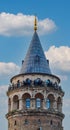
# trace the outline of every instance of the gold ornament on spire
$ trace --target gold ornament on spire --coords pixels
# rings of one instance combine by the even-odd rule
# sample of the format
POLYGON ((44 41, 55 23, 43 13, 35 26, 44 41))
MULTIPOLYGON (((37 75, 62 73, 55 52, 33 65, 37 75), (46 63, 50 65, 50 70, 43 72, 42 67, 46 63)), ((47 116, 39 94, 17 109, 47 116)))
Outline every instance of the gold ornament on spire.
POLYGON ((35 15, 34 25, 34 29, 36 32, 37 28, 37 20, 35 15))

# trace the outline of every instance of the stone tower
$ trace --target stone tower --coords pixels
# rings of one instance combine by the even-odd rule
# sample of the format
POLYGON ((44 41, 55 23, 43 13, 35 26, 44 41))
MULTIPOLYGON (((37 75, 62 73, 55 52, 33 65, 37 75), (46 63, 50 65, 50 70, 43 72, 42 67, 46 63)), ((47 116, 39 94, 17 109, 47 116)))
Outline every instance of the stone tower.
POLYGON ((51 73, 49 66, 49 60, 47 60, 44 54, 37 32, 37 22, 35 17, 34 29, 34 33, 28 50, 25 58, 23 62, 22 61, 22 66, 19 74, 11 78, 10 82, 11 82, 7 92, 8 100, 8 114, 7 112, 6 117, 8 120, 8 130, 63 130, 62 122, 64 117, 64 115, 62 112, 62 104, 64 93, 60 85, 60 79, 56 76, 51 73))

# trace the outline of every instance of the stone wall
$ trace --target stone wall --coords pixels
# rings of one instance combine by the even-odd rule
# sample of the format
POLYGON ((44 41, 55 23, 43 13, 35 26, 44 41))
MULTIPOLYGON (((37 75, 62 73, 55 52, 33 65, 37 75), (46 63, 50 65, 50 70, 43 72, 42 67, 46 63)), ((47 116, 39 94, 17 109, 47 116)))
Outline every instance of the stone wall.
POLYGON ((43 112, 41 116, 40 113, 38 115, 34 113, 34 115, 33 116, 26 114, 29 116, 24 116, 20 115, 16 116, 15 115, 9 118, 9 130, 40 130, 40 128, 43 128, 41 130, 63 130, 61 120, 60 121, 59 117, 56 116, 56 117, 53 115, 49 116, 51 115, 45 116, 47 115, 43 115, 43 112))

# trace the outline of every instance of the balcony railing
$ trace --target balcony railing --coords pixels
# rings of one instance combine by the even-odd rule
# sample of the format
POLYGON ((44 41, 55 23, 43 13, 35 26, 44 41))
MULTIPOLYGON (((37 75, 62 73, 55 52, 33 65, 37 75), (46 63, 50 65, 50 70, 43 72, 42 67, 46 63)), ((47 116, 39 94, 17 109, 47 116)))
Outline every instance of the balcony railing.
POLYGON ((9 91, 16 89, 18 89, 26 87, 38 87, 38 86, 42 87, 46 87, 51 88, 55 90, 63 92, 63 91, 60 85, 55 82, 56 83, 54 83, 48 79, 48 80, 43 81, 39 78, 38 78, 33 81, 29 79, 24 80, 26 81, 20 82, 19 79, 15 85, 14 83, 9 85, 8 90, 9 91))

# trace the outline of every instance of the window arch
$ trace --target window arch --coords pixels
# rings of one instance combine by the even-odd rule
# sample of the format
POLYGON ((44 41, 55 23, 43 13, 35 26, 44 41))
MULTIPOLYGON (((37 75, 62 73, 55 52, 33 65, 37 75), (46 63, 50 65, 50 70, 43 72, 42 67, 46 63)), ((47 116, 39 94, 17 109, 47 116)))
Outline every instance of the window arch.
POLYGON ((30 99, 31 97, 29 93, 25 93, 25 95, 24 93, 22 97, 23 103, 23 108, 30 108, 30 99))
POLYGON ((14 126, 18 124, 17 123, 15 119, 14 126))
POLYGON ((50 125, 54 124, 53 123, 52 119, 50 122, 50 125))
POLYGON ((19 109, 19 100, 17 95, 16 94, 13 98, 13 108, 14 110, 19 109))
POLYGON ((36 108, 40 108, 44 105, 42 105, 42 102, 44 98, 44 97, 41 93, 37 93, 35 96, 36 102, 36 108))
POLYGON ((25 124, 27 125, 29 123, 27 119, 25 119, 25 124))
POLYGON ((41 120, 39 118, 38 120, 38 124, 41 124, 41 120))
POLYGON ((59 112, 61 112, 62 106, 62 104, 61 97, 58 97, 57 102, 57 108, 59 112))
POLYGON ((47 98, 48 103, 48 107, 52 109, 54 104, 55 98, 54 100, 54 95, 53 94, 49 94, 47 98))
POLYGON ((42 85, 42 80, 39 78, 38 78, 34 80, 34 85, 42 85))
POLYGON ((36 130, 42 130, 42 127, 40 127, 36 130))
POLYGON ((9 97, 8 102, 8 106, 10 112, 11 110, 11 99, 9 97))
POLYGON ((20 85, 20 80, 18 80, 17 82, 17 86, 19 89, 20 85))

